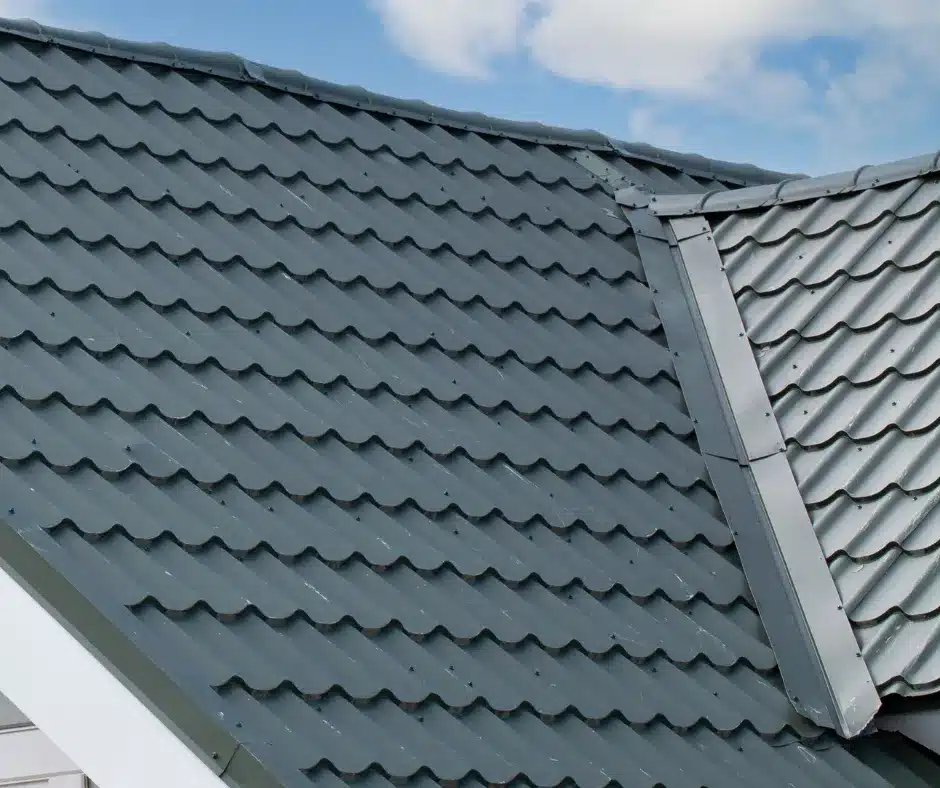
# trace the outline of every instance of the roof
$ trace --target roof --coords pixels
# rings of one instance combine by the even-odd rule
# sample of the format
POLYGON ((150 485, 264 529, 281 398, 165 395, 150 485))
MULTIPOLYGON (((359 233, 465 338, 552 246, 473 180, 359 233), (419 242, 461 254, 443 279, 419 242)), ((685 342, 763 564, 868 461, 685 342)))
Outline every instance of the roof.
MULTIPOLYGON (((842 602, 829 616, 848 620, 880 696, 931 694, 940 686, 940 656, 935 644, 940 625, 940 591, 934 567, 940 551, 940 519, 937 507, 940 471, 934 458, 940 409, 935 397, 940 357, 934 338, 938 301, 935 291, 940 252, 940 153, 846 173, 723 194, 658 198, 650 202, 653 212, 676 223, 696 217, 722 265, 783 440, 789 465, 842 602)), ((853 655, 832 661, 829 671, 842 671, 853 655)))
POLYGON ((666 334, 633 229, 613 198, 612 179, 656 191, 699 191, 778 180, 782 176, 572 133, 450 113, 331 86, 236 59, 4 22, 0 36, 0 402, 8 428, 0 433, 3 562, 208 761, 232 743, 217 772, 233 785, 505 783, 544 786, 880 786, 894 778, 795 712, 786 693, 701 447, 666 334))

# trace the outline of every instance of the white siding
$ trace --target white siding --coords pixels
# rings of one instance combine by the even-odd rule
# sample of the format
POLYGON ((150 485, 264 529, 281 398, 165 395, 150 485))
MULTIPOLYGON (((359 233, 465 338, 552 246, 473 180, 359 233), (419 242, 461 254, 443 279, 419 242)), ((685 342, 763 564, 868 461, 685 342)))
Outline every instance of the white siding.
POLYGON ((9 788, 85 788, 84 779, 75 765, 40 731, 32 726, 0 730, 0 787, 9 788))

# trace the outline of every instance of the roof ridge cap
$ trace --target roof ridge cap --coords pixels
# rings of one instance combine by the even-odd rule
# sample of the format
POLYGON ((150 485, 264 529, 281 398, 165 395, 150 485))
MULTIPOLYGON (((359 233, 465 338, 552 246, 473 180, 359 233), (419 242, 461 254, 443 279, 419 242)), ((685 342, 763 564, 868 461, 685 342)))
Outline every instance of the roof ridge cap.
POLYGON ((775 184, 766 184, 725 191, 713 191, 703 194, 661 195, 651 197, 649 209, 655 216, 672 217, 735 212, 851 194, 898 183, 940 172, 940 151, 874 165, 864 165, 858 168, 814 177, 798 176, 787 178, 775 184))
POLYGON ((313 78, 299 71, 261 64, 233 53, 191 49, 160 42, 140 42, 112 37, 96 32, 86 32, 46 26, 29 19, 8 19, 0 17, 0 34, 136 62, 198 72, 220 78, 236 80, 363 110, 469 131, 542 144, 609 152, 699 176, 742 184, 779 181, 785 174, 764 170, 754 165, 712 160, 703 156, 673 152, 646 144, 615 140, 598 131, 570 129, 540 123, 497 118, 481 113, 448 109, 417 100, 402 99, 373 92, 359 86, 343 85, 313 78))
POLYGON ((295 94, 376 112, 487 133, 524 138, 536 142, 588 148, 612 150, 613 146, 607 136, 592 130, 567 129, 534 122, 506 120, 479 113, 447 109, 418 100, 402 99, 370 91, 359 86, 334 83, 312 77, 297 70, 266 65, 231 52, 193 49, 162 42, 145 42, 116 38, 98 32, 73 30, 46 26, 29 19, 9 19, 0 17, 0 34, 79 50, 103 56, 201 73, 219 78, 236 80, 295 94))

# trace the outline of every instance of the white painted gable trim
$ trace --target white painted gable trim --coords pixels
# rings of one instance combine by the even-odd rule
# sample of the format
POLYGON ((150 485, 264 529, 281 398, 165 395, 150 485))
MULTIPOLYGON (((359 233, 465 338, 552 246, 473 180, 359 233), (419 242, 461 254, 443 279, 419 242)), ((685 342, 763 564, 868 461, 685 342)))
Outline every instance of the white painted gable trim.
POLYGON ((25 590, 4 569, 0 567, 0 632, 12 633, 8 643, 0 651, 0 690, 100 788, 166 788, 178 786, 189 788, 219 788, 226 784, 44 607, 25 590))

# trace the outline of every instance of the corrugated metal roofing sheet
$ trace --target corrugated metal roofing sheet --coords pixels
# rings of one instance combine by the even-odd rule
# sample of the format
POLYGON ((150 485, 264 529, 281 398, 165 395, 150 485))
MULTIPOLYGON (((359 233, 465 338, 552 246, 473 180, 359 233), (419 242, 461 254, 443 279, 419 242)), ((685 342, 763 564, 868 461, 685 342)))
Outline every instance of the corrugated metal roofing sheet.
MULTIPOLYGON (((882 778, 792 712, 703 464, 632 240, 611 196, 557 147, 319 101, 266 87, 5 36, 0 45, 0 326, 2 498, 7 520, 90 597, 114 599, 136 616, 129 637, 209 710, 283 785, 489 783, 666 786, 884 786, 882 778)), ((618 166, 654 173, 656 187, 692 185, 680 171, 609 155, 618 166)))
POLYGON ((920 694, 940 686, 940 662, 935 644, 940 628, 940 587, 935 580, 940 541, 935 505, 940 472, 934 450, 940 414, 935 399, 939 355, 936 340, 938 258, 940 254, 940 178, 928 172, 880 187, 730 215, 715 222, 715 236, 788 447, 791 463, 867 661, 882 694, 920 694))

